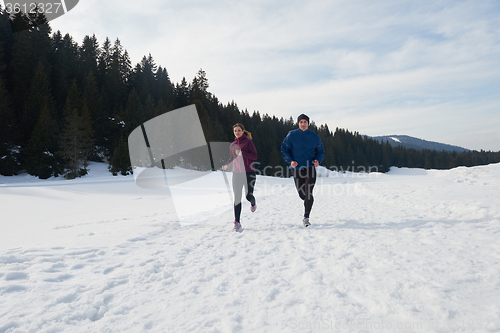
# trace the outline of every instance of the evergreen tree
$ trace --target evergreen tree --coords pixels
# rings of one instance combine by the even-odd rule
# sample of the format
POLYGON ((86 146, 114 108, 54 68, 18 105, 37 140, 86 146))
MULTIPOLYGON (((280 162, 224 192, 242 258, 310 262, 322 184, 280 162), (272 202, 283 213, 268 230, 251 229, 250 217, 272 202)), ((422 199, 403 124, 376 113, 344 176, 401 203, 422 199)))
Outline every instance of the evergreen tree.
POLYGON ((99 56, 98 65, 98 83, 99 87, 103 86, 105 81, 106 76, 111 66, 112 59, 111 42, 108 37, 106 38, 101 49, 98 52, 99 56))
MULTIPOLYGON (((274 144, 271 148, 269 155, 268 161, 268 165, 272 167, 272 169, 265 173, 268 175, 284 176, 286 175, 277 174, 279 173, 283 170, 285 170, 281 164, 282 157, 280 152, 278 150, 278 145, 274 144)), ((268 170, 267 168, 266 171, 268 170)))
POLYGON ((52 118, 50 110, 48 106, 44 105, 30 139, 26 148, 23 152, 24 156, 24 167, 27 172, 32 175, 37 176, 41 179, 46 179, 52 176, 58 176, 60 173, 60 169, 58 161, 56 157, 57 145, 57 140, 58 126, 56 121, 52 118))
POLYGON ((125 111, 124 121, 125 123, 125 131, 127 134, 132 132, 136 127, 140 125, 144 122, 148 120, 144 112, 144 108, 139 98, 137 91, 133 88, 129 95, 125 111))
POLYGON ((149 93, 143 108, 144 118, 143 122, 148 121, 158 115, 156 113, 157 109, 155 103, 151 95, 149 93))
POLYGON ((123 48, 120 41, 117 37, 111 49, 112 59, 111 64, 111 68, 116 70, 119 74, 122 84, 126 84, 130 78, 131 70, 131 64, 129 56, 127 51, 123 48))
POLYGON ((119 59, 119 65, 121 75, 122 73, 122 78, 124 81, 124 83, 128 83, 129 80, 132 72, 132 67, 130 58, 129 54, 127 50, 125 50, 123 54, 119 59))
POLYGON ((56 103, 56 107, 60 110, 64 106, 69 87, 74 79, 77 79, 82 82, 79 72, 80 65, 79 52, 79 47, 77 44, 69 34, 62 36, 61 32, 59 31, 52 35, 53 56, 52 57, 52 79, 53 95, 56 103))
POLYGON ((198 99, 202 99, 204 100, 209 98, 208 88, 209 86, 208 80, 206 77, 206 72, 201 69, 200 69, 197 74, 193 80, 192 86, 193 94, 193 98, 198 99))
POLYGON ((10 66, 12 73, 12 84, 14 85, 13 98, 13 105, 16 112, 21 115, 25 103, 22 103, 27 95, 30 87, 28 83, 32 81, 37 68, 40 62, 47 71, 50 72, 50 56, 52 51, 50 35, 51 30, 43 14, 38 13, 27 16, 21 12, 14 16, 13 30, 27 26, 27 28, 17 32, 14 35, 14 44, 12 48, 12 59, 10 66))
POLYGON ((98 61, 100 54, 99 44, 95 35, 95 33, 92 37, 88 36, 88 35, 84 37, 81 47, 79 48, 80 62, 80 72, 86 75, 92 71, 94 78, 98 73, 98 61))
POLYGON ((124 75, 128 75, 129 65, 124 63, 123 48, 118 38, 113 47, 109 48, 110 42, 105 44, 103 51, 103 55, 106 55, 102 61, 107 62, 106 69, 103 82, 102 89, 106 97, 105 106, 111 113, 117 115, 124 106, 123 102, 126 98, 127 94, 127 88, 126 83, 129 78, 124 75), (109 57, 110 58, 105 54, 109 53, 109 57))
POLYGON ((189 105, 189 88, 186 80, 184 76, 180 84, 177 83, 175 89, 175 96, 176 100, 175 104, 175 108, 180 108, 189 105))
POLYGON ((157 91, 156 95, 158 96, 158 100, 163 100, 167 108, 172 109, 175 102, 174 99, 174 87, 169 77, 167 70, 160 66, 156 74, 157 87, 157 91))
POLYGON ((49 76, 44 66, 42 61, 39 61, 38 66, 36 69, 34 78, 33 78, 29 92, 26 96, 22 114, 20 118, 20 129, 22 136, 22 143, 27 142, 38 120, 43 107, 47 107, 53 120, 55 116, 54 111, 54 103, 51 92, 49 76))
MULTIPOLYGON (((27 15, 21 11, 17 13, 10 17, 11 27, 12 32, 15 33, 27 30, 30 28, 30 24, 29 19, 27 15)), ((4 13, 4 15, 9 15, 5 13, 4 13)))
POLYGON ((392 149, 391 145, 387 142, 384 144, 382 144, 382 159, 381 172, 388 172, 391 166, 393 165, 392 160, 392 149))
POLYGON ((123 175, 127 175, 132 173, 132 169, 128 150, 128 146, 123 136, 121 136, 115 149, 110 163, 109 169, 115 177, 119 173, 123 175))
POLYGON ((89 118, 92 119, 92 127, 94 131, 95 145, 93 146, 93 150, 89 158, 92 161, 102 161, 106 158, 109 158, 111 149, 115 149, 110 146, 110 127, 111 123, 109 118, 109 114, 107 114, 102 102, 101 94, 97 88, 97 84, 93 73, 91 70, 86 77, 82 97, 82 105, 85 105, 90 114, 89 118))
POLYGON ((65 109, 65 124, 59 140, 59 148, 58 155, 63 158, 65 169, 65 177, 70 180, 87 174, 88 158, 92 152, 93 144, 93 136, 92 125, 90 117, 90 112, 86 104, 81 102, 81 97, 75 80, 74 80, 67 97, 65 109))
POLYGON ((81 108, 82 102, 82 98, 76 80, 74 78, 67 94, 65 103, 64 112, 64 117, 66 117, 72 112, 76 109, 78 113, 79 112, 81 108))
POLYGON ((131 76, 131 85, 136 91, 142 103, 146 101, 148 95, 152 94, 154 99, 157 100, 159 99, 156 79, 157 77, 157 67, 151 54, 150 53, 148 57, 144 56, 141 61, 141 63, 136 66, 131 76))
POLYGON ((2 75, 0 75, 0 120, 1 118, 0 127, 0 174, 9 176, 16 174, 20 169, 19 154, 19 150, 16 145, 17 129, 15 117, 14 113, 12 109, 6 88, 3 82, 2 75))
POLYGON ((65 118, 65 125, 59 139, 59 148, 58 155, 62 157, 64 161, 65 169, 64 173, 66 179, 73 179, 87 174, 88 158, 92 150, 92 133, 88 109, 84 107, 84 115, 80 116, 77 109, 74 109, 67 114, 65 118))
MULTIPOLYGON (((0 4, 0 75, 2 75, 6 69, 7 62, 9 61, 8 53, 13 41, 13 35, 9 19, 9 15, 2 10, 0 4)), ((3 78, 5 79, 5 75, 3 78)))

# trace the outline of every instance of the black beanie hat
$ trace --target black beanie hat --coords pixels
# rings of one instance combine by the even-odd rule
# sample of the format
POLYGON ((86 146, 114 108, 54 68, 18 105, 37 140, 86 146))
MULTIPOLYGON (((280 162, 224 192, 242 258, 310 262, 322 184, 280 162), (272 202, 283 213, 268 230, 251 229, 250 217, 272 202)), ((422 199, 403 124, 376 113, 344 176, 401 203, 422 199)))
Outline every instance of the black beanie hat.
POLYGON ((307 120, 308 123, 310 123, 309 117, 307 115, 303 114, 299 115, 297 119, 297 123, 301 122, 299 121, 303 119, 307 120))

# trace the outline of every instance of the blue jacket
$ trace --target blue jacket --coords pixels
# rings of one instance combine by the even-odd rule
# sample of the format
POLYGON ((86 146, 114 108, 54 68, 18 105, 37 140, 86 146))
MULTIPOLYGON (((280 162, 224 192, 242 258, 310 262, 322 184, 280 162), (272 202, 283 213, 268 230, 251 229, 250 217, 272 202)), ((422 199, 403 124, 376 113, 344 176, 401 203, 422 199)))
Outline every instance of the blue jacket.
POLYGON ((290 131, 284 140, 281 146, 281 152, 285 161, 289 164, 293 161, 297 161, 298 165, 295 169, 302 169, 306 167, 314 166, 313 160, 317 160, 321 163, 323 160, 325 153, 324 147, 320 138, 317 134, 310 130, 303 131, 299 128, 294 130, 290 131))

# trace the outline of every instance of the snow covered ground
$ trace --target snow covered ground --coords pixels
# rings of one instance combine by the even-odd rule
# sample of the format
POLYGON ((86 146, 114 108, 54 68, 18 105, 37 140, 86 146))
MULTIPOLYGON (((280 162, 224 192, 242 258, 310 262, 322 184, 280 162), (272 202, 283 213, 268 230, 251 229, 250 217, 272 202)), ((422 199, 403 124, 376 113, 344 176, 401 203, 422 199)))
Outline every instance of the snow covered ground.
POLYGON ((0 332, 368 332, 500 332, 500 164, 443 171, 392 168, 388 174, 323 173, 324 177, 318 179, 310 229, 301 227, 302 206, 291 180, 259 176, 256 184, 257 212, 250 213, 248 201, 243 204, 242 233, 231 233, 233 216, 230 204, 206 222, 185 226, 178 223, 172 199, 166 190, 144 190, 135 185, 133 176, 112 177, 103 164, 93 164, 89 176, 71 181, 59 179, 39 180, 30 176, 0 177, 1 226, 0 239, 0 332))

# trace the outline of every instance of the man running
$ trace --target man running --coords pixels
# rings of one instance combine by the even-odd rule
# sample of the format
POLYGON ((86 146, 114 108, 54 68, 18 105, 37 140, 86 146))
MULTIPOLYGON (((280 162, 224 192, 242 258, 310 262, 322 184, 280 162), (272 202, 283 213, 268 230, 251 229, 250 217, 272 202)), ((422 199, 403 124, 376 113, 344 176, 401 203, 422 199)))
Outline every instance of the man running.
POLYGON ((303 226, 307 228, 310 224, 309 217, 314 200, 313 195, 313 190, 316 180, 316 169, 324 158, 325 152, 321 139, 316 133, 308 129, 309 125, 309 117, 302 113, 297 119, 298 127, 300 128, 290 131, 284 140, 281 146, 281 150, 284 160, 289 164, 292 170, 296 188, 300 197, 304 202, 304 211, 303 226))

